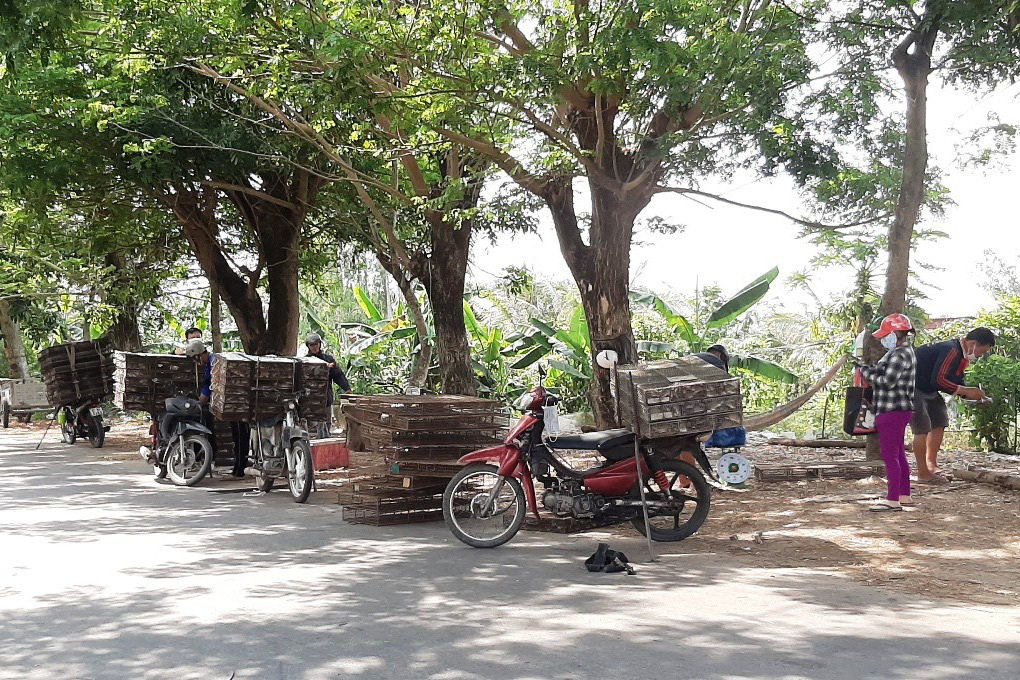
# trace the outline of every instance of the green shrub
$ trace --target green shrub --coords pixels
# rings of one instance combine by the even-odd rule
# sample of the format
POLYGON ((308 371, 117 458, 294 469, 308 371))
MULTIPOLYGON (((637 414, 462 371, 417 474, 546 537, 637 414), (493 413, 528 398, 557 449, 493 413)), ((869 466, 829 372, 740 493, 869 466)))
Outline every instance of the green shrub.
POLYGON ((974 444, 999 453, 1016 453, 1018 389, 1020 391, 1020 362, 1000 356, 992 355, 974 364, 968 371, 968 384, 981 386, 992 400, 991 404, 978 406, 968 405, 964 409, 976 427, 972 437, 974 444))

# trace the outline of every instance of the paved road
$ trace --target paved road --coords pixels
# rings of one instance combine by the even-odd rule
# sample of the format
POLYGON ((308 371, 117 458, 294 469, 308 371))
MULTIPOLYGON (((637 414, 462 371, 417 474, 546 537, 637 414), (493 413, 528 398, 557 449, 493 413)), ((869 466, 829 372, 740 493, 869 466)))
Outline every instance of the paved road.
POLYGON ((285 492, 248 498, 220 484, 184 490, 155 483, 141 461, 101 461, 91 449, 52 444, 33 452, 37 435, 0 434, 0 679, 226 679, 439 678, 636 678, 773 679, 948 678, 1015 679, 1020 665, 1020 614, 1015 609, 926 602, 810 570, 735 569, 717 555, 679 555, 645 565, 639 540, 618 545, 639 561, 637 576, 588 574, 580 563, 594 549, 594 538, 523 534, 508 548, 483 552, 460 545, 438 524, 378 529, 345 524, 336 505, 295 505, 285 492))

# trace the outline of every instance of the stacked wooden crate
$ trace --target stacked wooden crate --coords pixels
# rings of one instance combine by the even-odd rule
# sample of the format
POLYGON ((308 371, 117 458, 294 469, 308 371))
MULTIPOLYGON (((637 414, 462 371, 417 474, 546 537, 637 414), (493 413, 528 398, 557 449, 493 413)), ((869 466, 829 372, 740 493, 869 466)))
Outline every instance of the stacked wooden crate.
POLYGON ((624 365, 617 368, 615 385, 621 425, 630 428, 644 439, 659 439, 707 432, 740 425, 742 421, 742 406, 739 379, 696 357, 686 357, 676 360, 664 360, 636 365, 624 365))
POLYGON ((343 519, 353 523, 387 525, 438 520, 442 518, 442 494, 450 478, 460 470, 459 457, 474 450, 499 443, 508 420, 498 412, 496 401, 463 396, 437 395, 433 396, 381 396, 357 397, 343 408, 348 424, 348 443, 352 451, 362 451, 352 455, 352 476, 358 478, 340 492, 339 501, 343 508, 343 519))
POLYGON ((212 368, 211 397, 211 410, 216 418, 227 421, 250 421, 280 415, 284 412, 285 400, 294 396, 298 392, 296 363, 294 359, 274 356, 258 356, 229 352, 215 355, 212 368))
POLYGON ((165 411, 165 400, 180 395, 196 395, 200 392, 203 372, 193 359, 180 355, 116 352, 114 356, 115 372, 114 404, 121 409, 157 413, 165 411))
POLYGON ((297 387, 300 393, 300 397, 298 406, 300 417, 312 422, 326 422, 330 420, 330 414, 327 404, 328 392, 333 389, 330 379, 330 367, 326 362, 314 357, 302 357, 296 360, 297 366, 297 387))
POLYGON ((93 400, 105 401, 111 398, 114 390, 112 348, 107 342, 100 340, 61 344, 44 349, 39 353, 39 362, 50 406, 74 405, 93 400))

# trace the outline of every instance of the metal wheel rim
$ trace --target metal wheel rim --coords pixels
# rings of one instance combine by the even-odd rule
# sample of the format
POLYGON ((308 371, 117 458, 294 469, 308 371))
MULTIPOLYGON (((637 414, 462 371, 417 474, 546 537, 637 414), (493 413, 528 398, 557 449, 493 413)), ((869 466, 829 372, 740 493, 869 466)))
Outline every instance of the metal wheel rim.
MULTIPOLYGON (((681 504, 678 512, 674 514, 657 513, 649 518, 649 525, 652 530, 665 531, 677 531, 692 520, 694 514, 704 500, 696 495, 697 491, 692 482, 690 490, 681 488, 679 478, 684 476, 680 471, 671 471, 666 473, 669 484, 669 497, 679 499, 681 504), (685 521, 680 521, 683 516, 685 521)), ((665 491, 658 488, 658 484, 654 490, 649 483, 655 480, 651 479, 646 481, 646 494, 649 494, 649 499, 660 500, 665 498, 665 491)))
POLYGON ((460 479, 450 495, 448 511, 450 519, 460 532, 475 540, 486 541, 498 540, 512 531, 518 513, 523 511, 523 507, 513 485, 508 480, 503 486, 497 499, 493 513, 486 518, 478 518, 473 515, 480 504, 479 497, 487 494, 486 490, 477 490, 465 489, 469 480, 490 476, 495 484, 501 478, 496 472, 481 470, 469 474, 460 479), (502 529, 493 535, 481 535, 475 528, 481 522, 491 521, 498 518, 497 526, 502 525, 502 529), (470 508, 470 513, 465 517, 464 508, 470 508), (503 504, 505 498, 509 503, 503 504))
POLYGON ((175 445, 168 456, 167 465, 168 472, 174 477, 185 481, 189 480, 188 471, 192 472, 192 479, 203 466, 203 462, 199 460, 199 453, 206 454, 205 447, 197 440, 186 440, 175 445))
POLYGON ((293 447, 287 455, 287 464, 288 482, 292 495, 297 496, 301 494, 303 490, 304 481, 309 471, 306 462, 306 458, 299 447, 293 447))

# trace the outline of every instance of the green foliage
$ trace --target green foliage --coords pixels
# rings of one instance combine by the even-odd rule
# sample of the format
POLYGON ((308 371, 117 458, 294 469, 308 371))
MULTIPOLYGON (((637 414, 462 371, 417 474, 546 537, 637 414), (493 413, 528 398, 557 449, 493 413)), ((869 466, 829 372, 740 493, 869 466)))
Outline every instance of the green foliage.
POLYGON ((967 376, 968 384, 980 385, 992 400, 991 404, 972 406, 967 404, 966 409, 974 425, 973 443, 999 453, 1017 453, 1017 414, 1020 407, 1020 361, 1000 356, 991 355, 968 368, 967 376))

